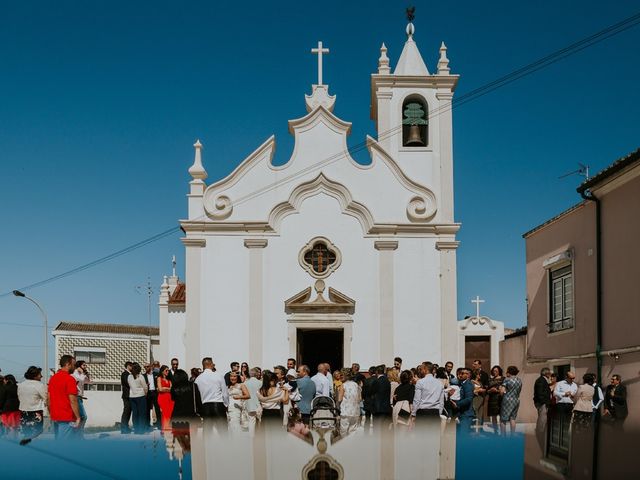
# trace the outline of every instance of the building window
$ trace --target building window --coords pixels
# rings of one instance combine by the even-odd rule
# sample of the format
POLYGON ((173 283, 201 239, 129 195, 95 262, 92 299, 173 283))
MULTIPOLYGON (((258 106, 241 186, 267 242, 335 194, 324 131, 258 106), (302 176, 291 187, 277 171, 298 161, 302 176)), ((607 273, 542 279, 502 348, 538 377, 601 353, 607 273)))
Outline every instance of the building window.
POLYGON ((106 352, 104 349, 100 350, 96 349, 84 349, 82 347, 74 349, 74 354, 76 361, 84 361, 89 364, 102 364, 106 363, 106 352))
POLYGON ((570 264, 566 266, 550 271, 550 321, 548 325, 548 332, 554 332, 563 330, 573 328, 573 288, 572 269, 570 264))
POLYGON ((304 269, 314 277, 320 279, 328 277, 341 263, 341 255, 339 250, 327 239, 323 237, 316 237, 301 249, 299 256, 299 263, 304 269))
POLYGON ((421 97, 411 96, 403 101, 402 114, 402 145, 405 147, 424 147, 428 145, 428 107, 426 102, 421 97))

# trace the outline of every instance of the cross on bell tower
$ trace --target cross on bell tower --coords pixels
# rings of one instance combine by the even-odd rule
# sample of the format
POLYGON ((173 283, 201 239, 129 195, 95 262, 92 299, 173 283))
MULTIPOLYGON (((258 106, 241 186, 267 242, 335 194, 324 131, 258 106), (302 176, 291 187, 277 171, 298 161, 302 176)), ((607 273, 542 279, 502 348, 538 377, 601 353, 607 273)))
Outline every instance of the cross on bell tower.
POLYGON ((471 300, 471 303, 475 303, 476 305, 476 318, 480 319, 480 304, 485 302, 486 301, 479 298, 481 297, 477 296, 476 297, 474 300, 471 300))

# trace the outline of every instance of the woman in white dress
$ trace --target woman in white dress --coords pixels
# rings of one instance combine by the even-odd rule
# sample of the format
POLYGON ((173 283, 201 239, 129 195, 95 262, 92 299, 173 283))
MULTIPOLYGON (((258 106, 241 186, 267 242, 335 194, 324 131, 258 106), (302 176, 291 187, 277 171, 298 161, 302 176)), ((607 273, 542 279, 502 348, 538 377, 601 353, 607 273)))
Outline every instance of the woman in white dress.
POLYGON ((230 376, 229 397, 228 415, 229 425, 229 430, 233 432, 238 432, 248 427, 248 421, 245 406, 245 400, 249 399, 250 395, 246 386, 241 381, 240 372, 232 372, 230 376))
POLYGON ((337 391, 338 397, 337 399, 340 406, 340 427, 342 436, 349 433, 357 428, 360 420, 361 387, 353 380, 351 369, 342 369, 343 382, 337 391))

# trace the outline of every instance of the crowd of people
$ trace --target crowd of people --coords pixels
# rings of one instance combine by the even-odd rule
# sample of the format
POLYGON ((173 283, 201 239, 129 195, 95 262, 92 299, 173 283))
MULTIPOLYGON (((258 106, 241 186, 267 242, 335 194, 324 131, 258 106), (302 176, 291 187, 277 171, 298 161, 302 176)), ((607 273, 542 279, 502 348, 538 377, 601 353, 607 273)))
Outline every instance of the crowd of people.
POLYGON ((507 423, 514 432, 522 384, 515 366, 508 367, 505 376, 500 366, 492 367, 490 375, 484 371, 480 360, 475 361, 472 369, 463 367, 454 370, 454 364, 448 361, 443 367, 427 361, 413 368, 402 369, 402 358, 395 357, 393 368, 382 365, 370 367, 367 372, 361 372, 359 364, 355 363, 349 368, 331 370, 329 363, 320 363, 313 377, 309 365, 298 365, 292 357, 283 365, 274 366, 272 370, 250 367, 247 363, 231 362, 229 372, 219 373, 210 356, 202 359, 202 368, 190 368, 190 375, 179 367, 179 360, 173 357, 170 366, 157 363, 145 365, 145 374, 138 364, 127 362, 121 378, 123 409, 120 425, 122 433, 144 433, 150 428, 168 429, 175 421, 188 421, 198 417, 211 421, 219 428, 232 431, 255 431, 256 426, 269 422, 280 423, 285 426, 297 421, 308 425, 312 410, 312 401, 318 397, 330 397, 338 410, 342 428, 347 430, 363 426, 381 428, 392 427, 410 427, 417 422, 454 420, 465 428, 484 421, 485 412, 491 417, 495 431, 506 433, 507 423))
MULTIPOLYGON (((212 358, 204 357, 201 368, 181 369, 177 358, 172 359, 169 366, 155 362, 143 365, 127 361, 121 376, 123 409, 120 424, 120 432, 142 434, 154 428, 166 431, 179 422, 209 421, 220 430, 253 432, 262 424, 273 423, 291 427, 297 424, 309 425, 313 400, 318 397, 331 398, 339 417, 340 427, 344 432, 362 427, 377 428, 411 428, 417 423, 455 421, 462 430, 482 429, 487 418, 490 431, 503 434, 515 432, 522 385, 517 367, 509 366, 505 371, 497 364, 486 373, 480 360, 475 360, 470 368, 462 367, 455 369, 451 361, 442 366, 426 361, 413 368, 403 369, 401 358, 395 357, 393 366, 377 365, 361 373, 359 364, 332 371, 329 363, 320 363, 313 377, 309 365, 297 365, 293 357, 269 370, 233 361, 225 374, 218 372, 212 358)), ((0 379, 0 411, 4 433, 30 439, 43 432, 44 408, 48 408, 56 438, 81 437, 87 417, 83 402, 85 384, 90 382, 87 364, 64 354, 59 361, 59 369, 46 385, 42 381, 42 369, 30 366, 19 384, 12 374, 0 379)), ((550 416, 562 416, 566 423, 588 428, 597 417, 621 427, 627 415, 626 392, 619 375, 614 375, 604 392, 597 384, 595 374, 585 373, 582 385, 576 385, 574 372, 567 372, 565 380, 557 381, 549 368, 543 368, 534 386, 534 404, 538 412, 537 431, 544 431, 550 416)))

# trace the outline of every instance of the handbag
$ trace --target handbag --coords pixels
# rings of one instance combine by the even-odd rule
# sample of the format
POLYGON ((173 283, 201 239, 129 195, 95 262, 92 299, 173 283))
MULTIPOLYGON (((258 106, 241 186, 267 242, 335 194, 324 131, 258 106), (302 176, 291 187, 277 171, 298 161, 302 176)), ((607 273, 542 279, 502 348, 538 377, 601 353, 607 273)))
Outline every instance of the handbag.
POLYGON ((410 412, 406 410, 401 408, 398 413, 398 416, 401 418, 405 419, 409 419, 411 415, 411 413, 410 412))

